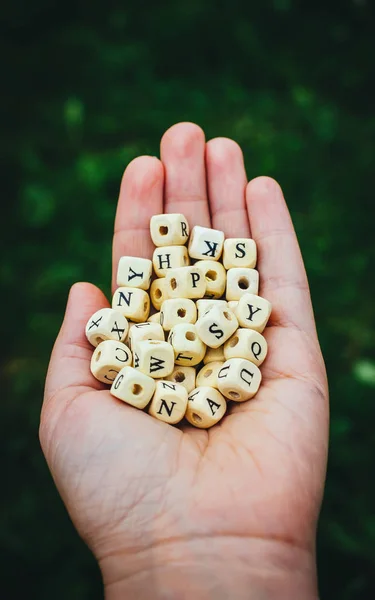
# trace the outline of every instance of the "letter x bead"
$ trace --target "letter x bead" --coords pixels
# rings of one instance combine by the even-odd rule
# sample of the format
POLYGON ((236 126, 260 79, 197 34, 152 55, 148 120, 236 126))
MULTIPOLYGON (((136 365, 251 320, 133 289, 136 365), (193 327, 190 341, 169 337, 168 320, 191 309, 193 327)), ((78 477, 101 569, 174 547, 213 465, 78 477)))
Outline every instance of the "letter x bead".
POLYGON ((108 308, 104 308, 96 312, 89 320, 86 326, 86 336, 89 342, 95 347, 103 341, 111 339, 122 343, 125 340, 129 327, 127 319, 119 311, 108 308))

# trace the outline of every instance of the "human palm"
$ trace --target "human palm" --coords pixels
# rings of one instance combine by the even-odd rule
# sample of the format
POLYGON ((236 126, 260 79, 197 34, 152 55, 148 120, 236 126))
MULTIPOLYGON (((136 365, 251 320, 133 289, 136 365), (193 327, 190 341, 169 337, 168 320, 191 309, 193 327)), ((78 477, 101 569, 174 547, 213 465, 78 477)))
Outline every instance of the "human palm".
POLYGON ((103 385, 93 379, 89 367, 92 350, 83 333, 87 319, 97 310, 109 304, 98 288, 83 282, 72 287, 65 319, 54 348, 47 379, 40 433, 43 450, 56 483, 74 523, 100 563, 108 597, 159 598, 160 589, 176 590, 181 584, 197 598, 268 598, 263 587, 281 592, 288 573, 295 572, 284 597, 315 595, 315 531, 323 488, 326 462, 328 415, 326 375, 316 333, 306 276, 290 217, 279 186, 270 178, 260 177, 247 184, 241 149, 232 141, 221 137, 206 143, 201 128, 185 122, 168 129, 161 142, 161 159, 143 156, 129 164, 122 179, 113 246, 114 274, 120 255, 151 256, 152 246, 148 230, 151 215, 166 212, 182 212, 190 223, 222 229, 227 237, 254 237, 258 246, 261 295, 270 300, 274 309, 265 334, 270 352, 262 368, 263 382, 255 399, 241 404, 231 403, 222 422, 208 431, 186 426, 175 428, 115 399, 103 385), (234 580, 239 587, 234 594, 234 580))

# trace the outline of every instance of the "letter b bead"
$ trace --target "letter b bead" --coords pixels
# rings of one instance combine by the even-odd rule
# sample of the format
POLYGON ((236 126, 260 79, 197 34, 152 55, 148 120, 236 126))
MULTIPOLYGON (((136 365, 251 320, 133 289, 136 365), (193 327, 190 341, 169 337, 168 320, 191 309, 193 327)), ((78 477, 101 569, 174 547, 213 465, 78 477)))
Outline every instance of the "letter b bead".
POLYGON ((238 327, 238 320, 230 309, 220 306, 215 305, 199 318, 196 323, 196 329, 200 338, 205 344, 211 348, 217 348, 221 345, 235 332, 238 327))
POLYGON ((184 386, 170 381, 157 381, 155 392, 148 410, 149 414, 160 420, 170 424, 175 424, 182 420, 186 411, 188 399, 188 393, 184 386))
POLYGON ((233 358, 226 361, 218 373, 218 389, 228 399, 238 402, 242 402, 251 399, 257 392, 261 382, 261 373, 259 369, 256 365, 245 359, 239 358, 233 358))

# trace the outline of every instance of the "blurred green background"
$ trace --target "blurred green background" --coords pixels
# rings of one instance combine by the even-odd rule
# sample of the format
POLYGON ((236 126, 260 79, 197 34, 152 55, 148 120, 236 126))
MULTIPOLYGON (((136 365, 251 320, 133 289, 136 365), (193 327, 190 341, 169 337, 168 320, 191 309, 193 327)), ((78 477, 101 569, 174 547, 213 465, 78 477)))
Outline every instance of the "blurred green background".
POLYGON ((158 142, 165 129, 179 120, 193 120, 204 128, 208 137, 231 136, 244 147, 249 178, 263 173, 278 178, 285 191, 306 261, 322 346, 329 374, 332 406, 331 447, 328 479, 318 541, 321 599, 369 599, 375 597, 375 402, 374 302, 375 290, 374 194, 373 187, 375 126, 374 103, 375 10, 370 1, 277 0, 260 2, 199 0, 127 3, 37 0, 29 3, 16 0, 2 8, 0 50, 2 88, 1 103, 2 198, 1 208, 2 354, 1 442, 3 459, 0 528, 1 554, 1 599, 92 600, 102 597, 100 577, 93 559, 74 531, 51 480, 36 439, 47 359, 62 317, 69 287, 75 280, 89 280, 109 291, 112 227, 120 178, 127 162, 140 153, 158 154, 158 142))

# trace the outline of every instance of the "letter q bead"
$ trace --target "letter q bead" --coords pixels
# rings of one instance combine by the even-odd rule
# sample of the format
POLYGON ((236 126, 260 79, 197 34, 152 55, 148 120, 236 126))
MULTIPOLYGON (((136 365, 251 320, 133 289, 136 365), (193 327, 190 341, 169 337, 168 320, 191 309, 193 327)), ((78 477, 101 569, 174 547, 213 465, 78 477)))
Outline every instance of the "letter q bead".
POLYGON ((126 366, 131 365, 132 359, 132 354, 128 347, 123 343, 112 340, 105 340, 97 346, 92 356, 90 368, 92 373, 96 379, 111 386, 120 370, 126 366))
POLYGON ((127 319, 119 311, 108 308, 104 308, 96 312, 88 321, 85 332, 88 340, 95 347, 100 343, 106 340, 110 339, 122 342, 125 340, 129 327, 127 319))
POLYGON ((157 381, 154 395, 148 409, 149 414, 160 420, 170 424, 175 424, 181 421, 184 417, 186 411, 188 399, 188 393, 184 386, 170 381, 157 381))
POLYGON ((238 300, 246 293, 258 294, 259 282, 259 274, 257 270, 248 268, 232 268, 227 271, 226 301, 238 300))
POLYGON ((200 338, 205 344, 211 348, 217 348, 221 345, 235 332, 238 327, 238 322, 233 312, 228 308, 217 306, 213 306, 196 321, 196 329, 200 338))
POLYGON ((198 387, 189 394, 187 409, 185 415, 185 417, 189 423, 198 428, 206 429, 218 423, 223 417, 226 411, 227 405, 225 399, 218 390, 208 386, 201 387, 198 387))
POLYGON ((184 245, 188 239, 189 235, 189 226, 187 221, 183 214, 161 214, 159 215, 154 215, 150 221, 150 232, 153 243, 158 247, 178 245, 184 245))
POLYGON ((250 329, 239 328, 228 341, 224 344, 224 355, 226 360, 233 358, 244 358, 260 367, 267 355, 267 343, 265 338, 258 332, 250 329))
POLYGON ((218 373, 218 387, 220 392, 228 399, 238 402, 242 402, 251 399, 257 392, 261 382, 261 373, 259 369, 256 365, 245 359, 239 358, 233 358, 226 361, 218 373))
POLYGON ((117 376, 112 385, 110 392, 113 396, 120 400, 137 408, 142 409, 150 402, 155 389, 155 384, 154 380, 141 372, 129 366, 122 369, 117 376))

